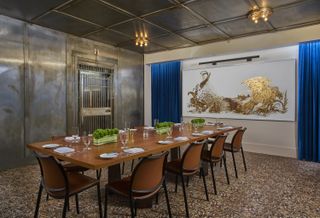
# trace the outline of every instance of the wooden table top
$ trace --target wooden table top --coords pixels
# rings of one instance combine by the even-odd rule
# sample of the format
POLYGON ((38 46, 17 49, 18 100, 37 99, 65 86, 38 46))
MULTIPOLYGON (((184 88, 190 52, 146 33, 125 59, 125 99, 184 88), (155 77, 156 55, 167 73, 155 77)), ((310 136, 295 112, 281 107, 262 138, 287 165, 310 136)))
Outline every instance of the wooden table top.
POLYGON ((61 160, 91 169, 98 169, 107 167, 130 160, 158 153, 188 144, 192 142, 197 141, 216 136, 223 133, 233 131, 242 127, 234 127, 222 130, 218 130, 216 126, 205 126, 198 129, 200 132, 206 130, 214 130, 213 134, 197 136, 192 136, 192 129, 185 128, 180 132, 178 127, 174 127, 173 134, 172 133, 173 138, 181 136, 189 137, 187 141, 173 141, 173 143, 167 144, 159 144, 158 141, 165 140, 167 134, 159 135, 153 130, 149 130, 149 138, 143 138, 143 128, 138 128, 134 135, 134 142, 129 142, 127 147, 140 147, 144 149, 144 152, 133 154, 128 154, 122 151, 121 147, 122 145, 119 139, 117 143, 113 143, 97 146, 90 144, 91 150, 86 150, 84 145, 82 142, 71 145, 70 141, 65 143, 64 139, 59 139, 40 142, 32 143, 26 146, 31 150, 36 151, 47 155, 51 155, 61 160), (65 154, 61 154, 54 151, 54 149, 43 148, 42 145, 53 143, 63 146, 68 146, 74 148, 76 152, 65 154), (110 159, 103 159, 98 156, 101 154, 110 152, 118 152, 120 156, 110 159))

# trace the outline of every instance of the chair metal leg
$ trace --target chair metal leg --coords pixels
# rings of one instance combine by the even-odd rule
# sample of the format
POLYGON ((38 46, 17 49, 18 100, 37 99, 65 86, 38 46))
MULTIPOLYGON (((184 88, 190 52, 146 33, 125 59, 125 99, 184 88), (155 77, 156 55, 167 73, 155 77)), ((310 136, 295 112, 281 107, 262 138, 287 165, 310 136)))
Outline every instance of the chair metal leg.
POLYGON ((186 185, 186 187, 189 187, 189 176, 187 176, 186 185))
POLYGON ((34 218, 38 217, 38 215, 40 204, 42 192, 43 188, 41 182, 40 182, 38 194, 36 206, 34 217, 36 217, 34 218))
POLYGON ((134 205, 133 198, 132 200, 130 196, 130 203, 131 217, 134 218, 135 216, 134 205))
POLYGON ((76 211, 78 215, 80 213, 79 208, 78 194, 75 195, 76 207, 76 211))
POLYGON ((207 201, 209 201, 208 190, 207 191, 206 179, 204 173, 203 168, 201 168, 200 171, 202 174, 203 181, 205 190, 206 198, 207 201))
POLYGON ((98 180, 102 177, 101 176, 102 169, 98 169, 100 170, 96 170, 96 177, 98 180))
POLYGON ((178 177, 180 176, 176 175, 175 184, 175 193, 177 193, 178 185, 178 177))
POLYGON ((46 201, 50 200, 49 199, 49 194, 47 194, 46 197, 46 201))
POLYGON ((68 211, 70 211, 70 207, 69 198, 68 199, 67 207, 68 211))
POLYGON ((101 196, 100 183, 98 183, 97 186, 97 196, 98 194, 97 198, 98 196, 98 200, 99 214, 100 218, 102 218, 102 209, 101 196))
POLYGON ((231 152, 233 160, 233 162, 235 173, 236 178, 238 178, 237 167, 236 168, 236 163, 234 155, 234 152, 231 152))
POLYGON ((109 189, 105 188, 105 201, 104 214, 104 218, 107 218, 107 212, 108 198, 108 190, 109 189))
POLYGON ((230 184, 228 173, 226 161, 226 157, 224 153, 223 157, 223 161, 225 170, 226 180, 227 178, 227 183, 230 184))
POLYGON ((67 209, 69 206, 69 198, 67 195, 64 200, 64 203, 62 217, 65 218, 66 216, 67 209))
POLYGON ((163 186, 165 194, 166 202, 167 203, 167 207, 169 218, 173 217, 172 216, 170 206, 168 195, 166 184, 166 183, 165 179, 163 182, 163 186))
POLYGON ((182 187, 183 189, 184 200, 186 213, 186 217, 189 218, 189 213, 187 200, 186 189, 183 175, 181 174, 182 187))
POLYGON ((222 159, 220 162, 220 168, 222 168, 222 159))
POLYGON ((213 164, 214 163, 210 162, 210 165, 212 177, 213 186, 214 190, 214 194, 217 195, 216 183, 215 178, 214 172, 213 169, 213 164))
POLYGON ((159 202, 159 193, 157 193, 156 196, 156 204, 160 203, 159 202))
POLYGON ((247 171, 246 161, 245 158, 243 149, 241 146, 241 151, 243 160, 243 164, 244 164, 245 171, 247 171))

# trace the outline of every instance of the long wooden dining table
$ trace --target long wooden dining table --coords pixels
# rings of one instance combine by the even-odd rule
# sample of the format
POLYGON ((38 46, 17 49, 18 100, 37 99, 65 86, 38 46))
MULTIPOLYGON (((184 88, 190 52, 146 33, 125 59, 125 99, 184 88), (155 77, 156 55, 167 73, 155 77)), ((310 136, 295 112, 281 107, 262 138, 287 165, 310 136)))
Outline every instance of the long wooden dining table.
POLYGON ((60 160, 65 161, 84 167, 95 170, 106 168, 108 168, 108 182, 119 180, 121 176, 120 164, 124 162, 144 157, 149 155, 171 150, 172 152, 171 159, 177 158, 176 151, 179 147, 193 142, 205 139, 239 129, 241 127, 209 125, 206 125, 198 129, 198 132, 207 131, 213 131, 209 134, 198 135, 196 136, 193 134, 194 130, 189 127, 181 129, 177 126, 173 127, 172 139, 172 143, 168 144, 160 144, 159 140, 166 140, 167 134, 161 135, 157 134, 155 130, 148 130, 148 137, 143 137, 144 127, 139 127, 132 138, 135 140, 129 140, 127 146, 130 148, 135 147, 144 148, 143 152, 133 154, 129 154, 123 151, 121 142, 119 140, 115 143, 106 144, 98 146, 92 145, 90 146, 91 150, 87 150, 82 142, 74 143, 66 142, 63 137, 58 139, 32 143, 26 146, 33 151, 39 152, 43 154, 50 155, 60 160), (62 146, 72 147, 74 151, 69 153, 63 154, 55 152, 54 149, 44 148, 43 145, 52 143, 62 146), (102 153, 116 152, 119 153, 118 157, 109 159, 105 159, 100 157, 102 153), (182 141, 177 141, 173 138, 183 136, 188 138, 188 140, 182 141))

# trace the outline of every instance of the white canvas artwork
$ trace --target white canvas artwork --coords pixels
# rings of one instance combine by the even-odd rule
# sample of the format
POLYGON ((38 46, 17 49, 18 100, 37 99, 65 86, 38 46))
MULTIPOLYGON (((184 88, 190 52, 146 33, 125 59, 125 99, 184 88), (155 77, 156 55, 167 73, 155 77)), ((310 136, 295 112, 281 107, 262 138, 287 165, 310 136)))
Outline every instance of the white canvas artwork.
POLYGON ((296 74, 295 65, 295 60, 291 59, 289 60, 284 60, 265 62, 250 62, 239 64, 210 67, 212 68, 185 70, 183 72, 183 90, 182 94, 183 104, 183 116, 190 116, 220 118, 241 119, 270 120, 295 121, 295 80, 296 74))

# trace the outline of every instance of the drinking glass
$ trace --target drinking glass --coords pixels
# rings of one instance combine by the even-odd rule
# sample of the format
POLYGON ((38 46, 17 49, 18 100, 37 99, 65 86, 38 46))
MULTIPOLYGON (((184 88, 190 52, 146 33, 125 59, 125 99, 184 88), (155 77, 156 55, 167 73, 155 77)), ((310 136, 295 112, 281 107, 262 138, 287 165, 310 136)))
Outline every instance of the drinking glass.
POLYGON ((193 123, 192 125, 195 133, 199 132, 198 131, 198 124, 197 123, 193 123))
POLYGON ((122 142, 122 147, 120 148, 125 149, 129 148, 127 146, 129 135, 129 133, 127 129, 123 129, 125 130, 121 130, 119 133, 121 144, 122 142))
POLYGON ((173 127, 172 126, 168 128, 167 134, 167 138, 170 139, 172 138, 173 127))
POLYGON ((75 126, 73 127, 72 128, 72 143, 77 143, 80 141, 78 140, 79 134, 79 128, 75 126))
POLYGON ((84 132, 82 137, 82 141, 86 147, 86 150, 91 150, 91 148, 89 148, 91 141, 91 137, 90 136, 85 133, 87 132, 84 132))
POLYGON ((156 127, 156 126, 159 122, 159 120, 158 119, 154 119, 154 127, 156 127))

